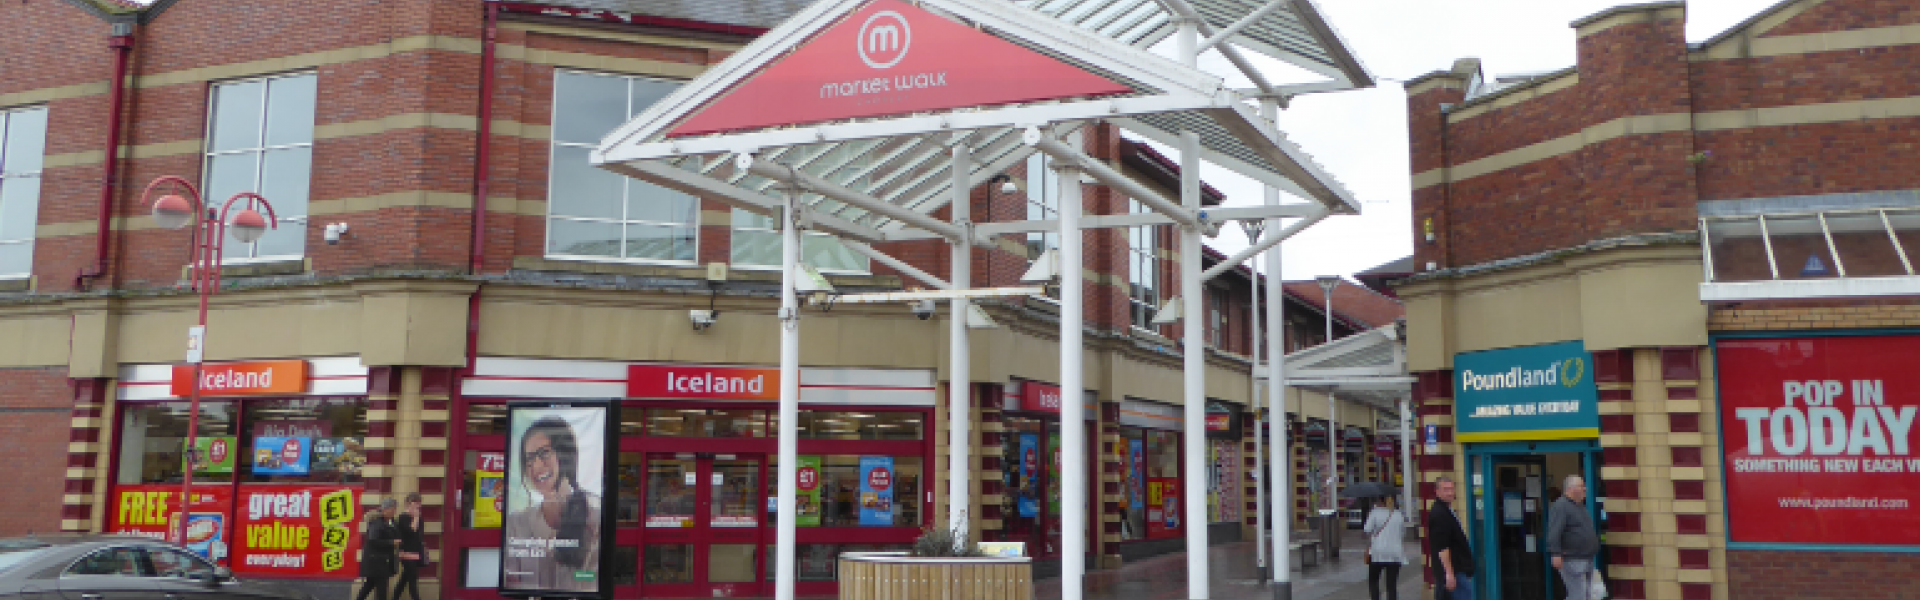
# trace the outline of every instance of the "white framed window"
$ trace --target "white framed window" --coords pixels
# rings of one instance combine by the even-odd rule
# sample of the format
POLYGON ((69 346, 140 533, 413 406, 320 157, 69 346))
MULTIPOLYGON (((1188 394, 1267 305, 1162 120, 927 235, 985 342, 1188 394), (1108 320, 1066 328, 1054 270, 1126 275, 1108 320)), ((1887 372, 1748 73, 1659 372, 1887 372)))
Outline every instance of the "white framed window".
POLYGON ((1208 298, 1209 315, 1208 322, 1208 331, 1209 343, 1216 348, 1225 349, 1224 336, 1226 311, 1226 296, 1224 290, 1216 288, 1208 288, 1205 293, 1208 298))
MULTIPOLYGON (((781 263, 780 233, 772 218, 736 208, 732 214, 731 260, 734 265, 749 269, 760 268, 778 269, 781 263)), ((830 234, 802 230, 801 235, 801 261, 822 272, 849 274, 866 274, 871 272, 870 258, 849 249, 830 234)), ((872 184, 871 155, 850 144, 841 144, 811 162, 817 164, 841 166, 820 175, 853 190, 868 191, 872 184)), ((808 193, 800 200, 817 210, 851 218, 863 216, 866 212, 808 193)))
MULTIPOLYGON (((1152 321, 1159 302, 1159 263, 1157 258, 1156 227, 1148 226, 1127 228, 1128 241, 1129 295, 1132 326, 1157 333, 1159 329, 1152 321)), ((1145 214, 1153 212, 1138 201, 1128 200, 1129 212, 1133 214, 1145 214)))
MULTIPOLYGON (((1050 157, 1037 151, 1026 159, 1027 184, 1026 189, 1026 220, 1058 220, 1060 211, 1058 173, 1050 168, 1050 157)), ((1047 249, 1059 247, 1059 236, 1057 230, 1038 232, 1028 232, 1027 245, 1030 256, 1037 257, 1047 249)))
POLYGON ((680 86, 683 82, 645 77, 559 70, 555 72, 548 196, 547 256, 553 258, 687 264, 697 261, 698 201, 694 196, 600 169, 589 164, 589 154, 606 135, 680 86))
POLYGON ((31 276, 34 244, 48 113, 44 106, 24 109, 0 111, 0 279, 23 279, 31 276))
POLYGON ((243 243, 230 239, 224 241, 223 260, 229 263, 303 258, 311 176, 317 74, 309 72, 219 83, 212 90, 202 192, 204 201, 217 208, 235 193, 253 191, 270 201, 278 224, 255 243, 243 243))

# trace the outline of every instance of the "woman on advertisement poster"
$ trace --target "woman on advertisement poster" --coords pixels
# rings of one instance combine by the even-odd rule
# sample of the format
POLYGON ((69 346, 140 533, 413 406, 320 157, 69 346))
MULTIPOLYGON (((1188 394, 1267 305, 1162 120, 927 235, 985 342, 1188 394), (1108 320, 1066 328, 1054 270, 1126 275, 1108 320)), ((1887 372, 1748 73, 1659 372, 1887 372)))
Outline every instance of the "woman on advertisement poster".
POLYGON ((599 578, 599 543, 602 524, 600 483, 592 478, 580 478, 582 456, 597 456, 604 440, 592 439, 590 447, 584 447, 564 413, 587 412, 597 409, 553 409, 536 415, 515 446, 521 454, 520 470, 509 473, 530 498, 525 507, 518 507, 505 519, 504 532, 508 548, 503 559, 501 589, 511 591, 598 592, 601 588, 599 578))

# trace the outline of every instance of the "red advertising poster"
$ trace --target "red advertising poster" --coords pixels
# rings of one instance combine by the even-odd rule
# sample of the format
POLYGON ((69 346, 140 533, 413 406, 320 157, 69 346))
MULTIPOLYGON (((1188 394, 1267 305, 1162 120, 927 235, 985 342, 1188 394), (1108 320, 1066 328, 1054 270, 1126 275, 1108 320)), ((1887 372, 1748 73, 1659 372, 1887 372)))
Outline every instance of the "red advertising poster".
MULTIPOLYGON (((116 485, 108 517, 108 533, 139 536, 179 543, 181 511, 181 486, 176 484, 116 485)), ((228 485, 197 486, 193 489, 193 505, 186 515, 188 522, 186 546, 203 556, 225 564, 231 544, 231 526, 232 488, 228 485)))
POLYGON ((1182 535, 1185 515, 1181 508, 1182 502, 1179 479, 1163 477, 1148 478, 1146 531, 1149 538, 1159 538, 1176 537, 1182 535))
POLYGON ((1920 457, 1916 457, 1916 413, 1920 413, 1920 370, 1913 369, 1913 358, 1920 345, 1920 334, 1722 340, 1716 346, 1720 392, 1720 410, 1731 541, 1739 543, 1920 546, 1920 457))
POLYGON ((356 559, 361 539, 359 488, 346 486, 312 486, 261 485, 240 487, 234 506, 235 522, 231 568, 236 573, 276 577, 317 577, 350 579, 358 576, 356 559))

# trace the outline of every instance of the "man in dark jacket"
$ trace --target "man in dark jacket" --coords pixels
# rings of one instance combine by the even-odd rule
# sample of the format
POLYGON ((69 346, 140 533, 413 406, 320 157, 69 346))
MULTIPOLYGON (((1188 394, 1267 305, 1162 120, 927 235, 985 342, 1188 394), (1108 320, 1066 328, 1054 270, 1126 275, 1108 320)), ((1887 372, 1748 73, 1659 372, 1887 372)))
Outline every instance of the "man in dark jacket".
POLYGON ((1441 589, 1435 593, 1438 598, 1456 600, 1475 600, 1473 582, 1475 563, 1468 537, 1452 504, 1455 500, 1455 484, 1449 477, 1441 477, 1436 484, 1436 500, 1433 504, 1428 517, 1429 547, 1435 567, 1435 575, 1441 584, 1441 589))
POLYGON ((1554 502, 1550 510, 1546 539, 1546 546, 1553 566, 1559 573, 1568 592, 1567 600, 1588 600, 1588 578, 1593 569, 1593 559, 1600 547, 1599 537, 1584 502, 1587 494, 1586 485, 1580 476, 1568 476, 1565 481, 1563 495, 1554 502))

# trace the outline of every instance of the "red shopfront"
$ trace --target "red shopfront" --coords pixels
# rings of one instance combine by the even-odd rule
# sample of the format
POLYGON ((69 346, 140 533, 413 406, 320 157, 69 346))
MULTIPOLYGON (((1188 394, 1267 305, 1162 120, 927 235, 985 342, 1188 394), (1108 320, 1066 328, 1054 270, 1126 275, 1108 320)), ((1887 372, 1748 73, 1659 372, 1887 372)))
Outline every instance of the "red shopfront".
MULTIPOLYGON (((622 397, 617 463, 612 466, 617 493, 605 505, 615 512, 611 577, 619 597, 698 597, 770 595, 776 519, 772 506, 777 457, 779 371, 775 368, 484 358, 463 386, 464 399, 452 417, 467 426, 456 441, 459 516, 451 536, 449 598, 495 598, 501 518, 495 501, 504 485, 507 401, 622 397)), ((928 521, 932 405, 936 392, 931 371, 803 368, 801 375, 800 453, 796 575, 800 594, 831 594, 837 592, 836 558, 840 552, 905 549, 928 521)))
MULTIPOLYGON (((1001 386, 1002 464, 1003 502, 997 509, 1003 525, 1001 530, 983 532, 984 541, 1022 542, 1026 545, 1028 555, 1037 559, 1059 559, 1062 543, 1062 500, 1064 489, 1061 455, 1063 390, 1058 385, 1015 380, 1001 386)), ((1082 400, 1085 411, 1086 451, 1090 465, 1098 465, 1095 420, 1098 408, 1093 395, 1087 392, 1082 400)), ((1091 555, 1096 545, 1095 533, 1099 527, 1096 476, 1090 468, 1087 547, 1091 555)))
POLYGON ((108 498, 105 532, 178 541, 181 521, 187 521, 186 547, 240 575, 274 579, 349 581, 356 577, 361 528, 361 469, 366 463, 367 368, 351 358, 213 363, 204 366, 198 420, 191 419, 192 368, 185 365, 135 365, 122 368, 117 387, 110 466, 114 484, 108 498), (189 465, 195 474, 190 505, 183 510, 180 492, 189 465), (187 439, 190 425, 195 433, 190 453, 187 439))

